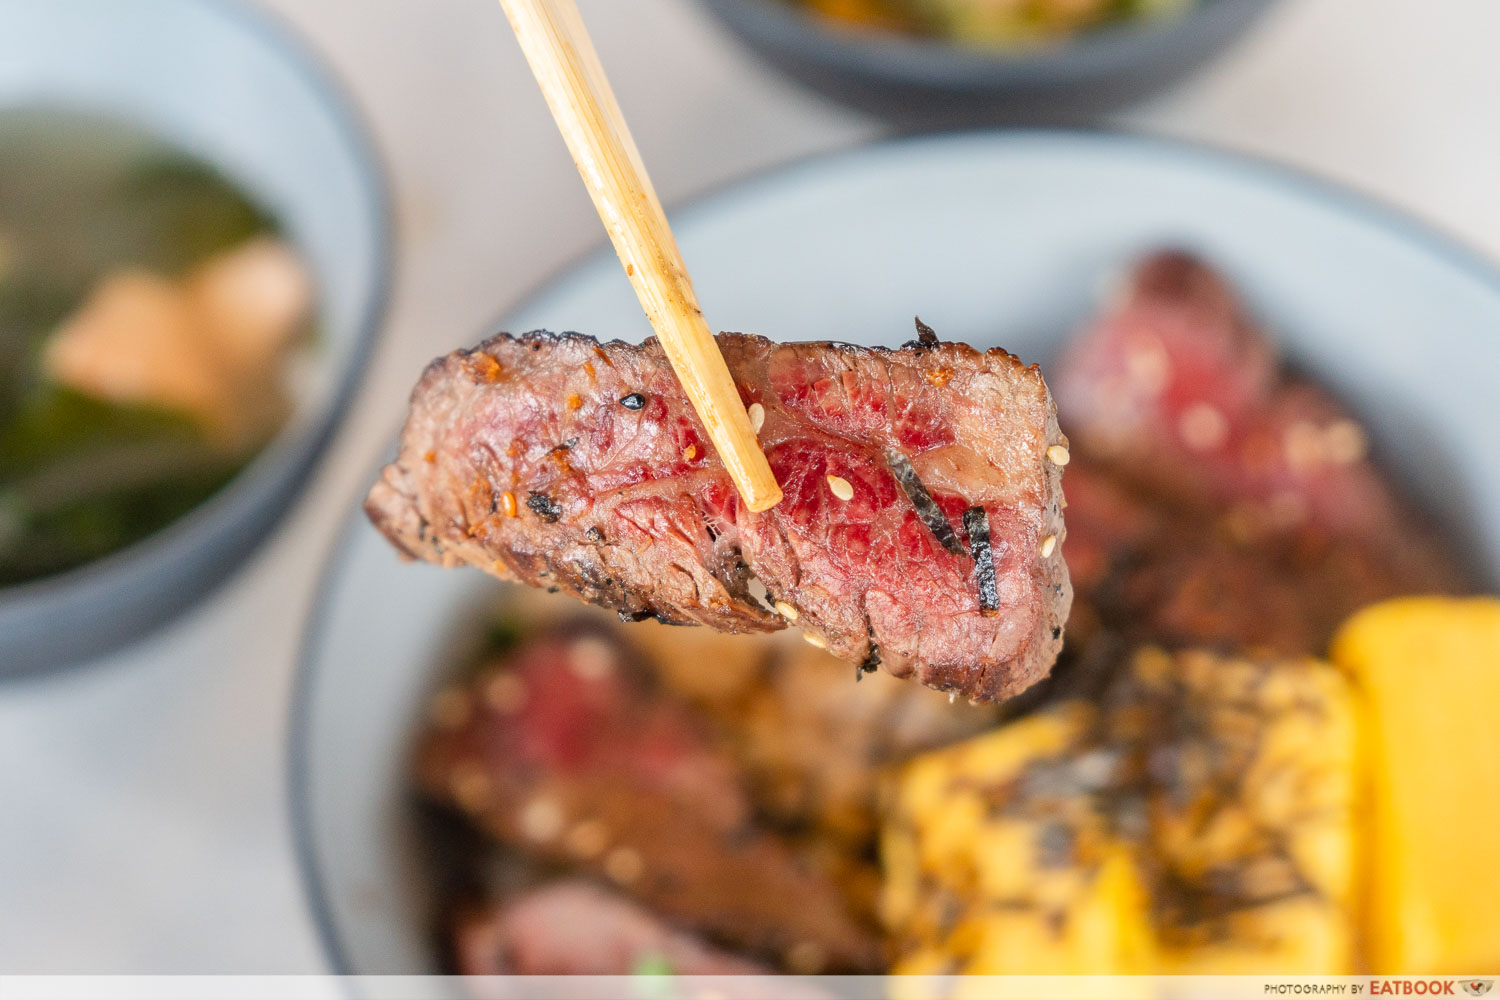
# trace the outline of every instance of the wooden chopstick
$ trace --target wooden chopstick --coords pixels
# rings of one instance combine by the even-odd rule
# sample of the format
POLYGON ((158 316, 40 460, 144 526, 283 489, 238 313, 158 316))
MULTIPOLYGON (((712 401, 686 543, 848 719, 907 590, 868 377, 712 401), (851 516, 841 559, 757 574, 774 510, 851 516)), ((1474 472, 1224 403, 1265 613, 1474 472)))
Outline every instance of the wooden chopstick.
POLYGON ((764 511, 779 502, 782 496, 735 385, 699 305, 684 261, 574 0, 499 0, 658 339, 737 489, 750 511, 764 511))

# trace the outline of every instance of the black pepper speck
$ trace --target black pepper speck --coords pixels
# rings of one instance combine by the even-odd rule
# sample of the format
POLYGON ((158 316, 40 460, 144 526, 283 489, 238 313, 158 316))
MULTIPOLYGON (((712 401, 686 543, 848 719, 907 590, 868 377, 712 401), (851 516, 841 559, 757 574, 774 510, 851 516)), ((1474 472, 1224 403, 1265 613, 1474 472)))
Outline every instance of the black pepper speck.
POLYGON ((560 518, 562 511, 560 504, 550 497, 540 492, 533 491, 528 494, 526 501, 526 506, 545 522, 554 523, 560 518))

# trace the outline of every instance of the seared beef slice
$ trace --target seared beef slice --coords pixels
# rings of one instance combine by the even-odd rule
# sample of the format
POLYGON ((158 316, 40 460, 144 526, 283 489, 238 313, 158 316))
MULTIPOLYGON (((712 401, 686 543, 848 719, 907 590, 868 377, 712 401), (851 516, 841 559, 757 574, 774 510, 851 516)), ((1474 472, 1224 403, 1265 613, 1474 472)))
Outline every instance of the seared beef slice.
POLYGON ((779 345, 754 335, 724 334, 718 341, 745 401, 764 412, 759 437, 786 498, 759 515, 745 509, 654 338, 639 346, 535 333, 496 338, 433 362, 416 388, 398 459, 387 468, 366 502, 371 519, 407 554, 446 565, 473 564, 502 578, 557 589, 632 617, 701 624, 729 632, 775 631, 792 619, 841 657, 980 700, 1008 697, 1046 675, 1061 645, 1072 591, 1060 550, 1063 529, 1059 463, 1068 456, 1041 373, 1005 353, 925 340, 896 351, 829 344, 779 345), (767 609, 749 593, 750 575, 758 576, 783 614, 767 609))
POLYGON ((1133 271, 1121 297, 1078 338, 1055 368, 1053 379, 1064 416, 1085 457, 1149 495, 1217 520, 1224 536, 1243 549, 1286 553, 1289 565, 1339 564, 1324 579, 1339 600, 1332 623, 1364 602, 1397 593, 1445 591, 1461 586, 1461 574, 1430 528, 1393 489, 1369 455, 1365 431, 1327 390, 1285 369, 1270 338, 1257 327, 1225 279, 1200 260, 1184 253, 1167 251, 1148 256, 1133 271))
POLYGON ((736 763, 713 743, 694 711, 648 683, 644 669, 604 635, 576 632, 538 637, 436 696, 431 725, 417 746, 417 781, 434 798, 458 808, 481 829, 530 856, 607 879, 661 916, 707 934, 713 941, 797 965, 810 954, 817 971, 874 971, 880 958, 876 939, 832 878, 790 842, 758 824, 736 763))
POLYGON ((461 975, 575 975, 622 976, 634 974, 644 962, 664 963, 672 974, 694 976, 771 975, 774 970, 724 952, 686 931, 666 923, 640 905, 590 882, 571 878, 556 881, 462 916, 455 929, 455 951, 461 975))

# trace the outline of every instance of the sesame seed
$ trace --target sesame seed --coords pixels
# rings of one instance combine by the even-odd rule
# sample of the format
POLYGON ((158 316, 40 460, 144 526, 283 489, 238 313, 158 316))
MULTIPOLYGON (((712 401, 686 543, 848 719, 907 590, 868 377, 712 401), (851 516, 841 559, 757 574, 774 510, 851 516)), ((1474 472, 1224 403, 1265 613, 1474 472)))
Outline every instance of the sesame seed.
POLYGON ((448 782, 449 791, 460 806, 472 812, 477 812, 487 804, 491 789, 491 783, 488 776, 478 763, 470 761, 463 761, 454 766, 448 782))
POLYGON ((613 848, 605 857, 603 862, 605 873, 613 880, 623 885, 627 885, 636 881, 644 871, 644 862, 639 852, 627 846, 613 848))
POLYGON ((1047 458, 1054 464, 1060 467, 1067 466, 1071 458, 1070 451, 1066 446, 1060 445, 1052 445, 1046 451, 1047 458))
POLYGON ((794 622, 798 619, 799 614, 796 608, 784 601, 779 600, 775 602, 774 607, 777 612, 789 621, 794 622))
POLYGON ((588 637, 572 643, 569 654, 569 664, 573 672, 583 680, 598 681, 605 679, 612 673, 615 666, 615 653, 612 647, 602 639, 588 637))
POLYGON ((550 798, 538 796, 527 803, 518 819, 522 833, 529 839, 539 842, 550 841, 561 832, 565 823, 565 818, 559 805, 550 798))
POLYGON ((1293 470, 1302 472, 1311 471, 1324 463, 1325 451, 1321 432, 1313 425, 1306 421, 1297 421, 1287 428, 1283 436, 1283 448, 1287 463, 1293 470))
POLYGON ((502 493, 500 500, 500 506, 503 513, 506 517, 513 518, 517 516, 518 511, 518 507, 516 499, 513 493, 507 491, 502 493))
POLYGON ((429 712, 430 721, 438 730, 451 731, 460 728, 468 721, 472 704, 469 694, 460 688, 450 688, 440 692, 433 700, 429 712))
POLYGON ((689 444, 682 452, 682 457, 684 461, 691 461, 696 457, 697 453, 696 445, 689 444))
POLYGON ((747 410, 747 414, 753 431, 758 434, 761 430, 764 424, 765 418, 765 410, 762 404, 758 403, 751 403, 747 410))
POLYGON ((827 963, 827 951, 815 941, 803 941, 791 947, 785 954, 786 963, 793 973, 804 975, 815 975, 823 971, 827 963))
POLYGON ((518 675, 508 672, 496 674, 485 686, 484 695, 486 703, 494 710, 503 714, 513 714, 521 709, 527 700, 528 694, 526 684, 518 675))
POLYGON ((952 704, 956 703, 957 695, 957 691, 948 691, 948 703, 952 704))
POLYGON ((1137 338, 1129 345, 1125 359, 1127 372, 1133 383, 1150 396, 1159 395, 1167 385, 1171 372, 1170 360, 1160 341, 1155 336, 1143 336, 1137 338))
POLYGON ((620 398, 619 402, 626 408, 630 410, 640 410, 645 406, 646 400, 642 394, 637 392, 632 392, 620 398))
POLYGON ((1040 542, 1040 554, 1042 558, 1049 558, 1056 549, 1057 539, 1056 535, 1048 535, 1040 542))
POLYGON ((854 493, 853 486, 844 478, 838 476, 828 475, 827 480, 830 490, 835 497, 843 501, 852 500, 854 493))
POLYGON ((1324 444, 1327 457, 1333 463, 1339 465, 1353 464, 1364 459, 1368 451, 1368 438, 1360 426, 1353 421, 1348 419, 1338 421, 1326 428, 1324 435, 1324 444))
POLYGON ((1185 444, 1191 449, 1197 451, 1209 451, 1223 446, 1228 438, 1229 430, 1228 421, 1218 409, 1206 403, 1198 402, 1186 408, 1180 416, 1178 430, 1185 444))
POLYGON ((804 641, 817 648, 823 649, 827 648, 826 640, 814 633, 804 632, 803 637, 804 641))
POLYGON ((608 828, 598 819, 589 819, 576 824, 565 836, 565 845, 569 852, 578 857, 586 860, 598 856, 608 844, 609 834, 608 828))

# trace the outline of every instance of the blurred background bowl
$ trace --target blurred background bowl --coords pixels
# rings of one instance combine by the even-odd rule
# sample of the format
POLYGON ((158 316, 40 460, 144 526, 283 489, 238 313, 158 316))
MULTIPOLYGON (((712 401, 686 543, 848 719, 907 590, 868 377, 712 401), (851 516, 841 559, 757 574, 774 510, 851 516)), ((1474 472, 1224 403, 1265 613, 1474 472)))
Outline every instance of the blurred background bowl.
MULTIPOLYGON (((1001 346, 1043 366, 1095 311, 1110 279, 1141 253, 1167 245, 1192 249, 1222 269, 1297 368, 1314 376, 1361 416, 1391 474, 1474 559, 1486 588, 1500 578, 1500 452, 1490 446, 1491 429, 1500 424, 1500 400, 1490 386, 1500 352, 1500 278, 1489 264, 1397 214, 1298 174, 1242 158, 1163 141, 1110 134, 1009 131, 900 141, 814 159, 728 189, 672 217, 705 308, 722 322, 789 341, 832 340, 894 346, 910 338, 914 311, 945 337, 983 348, 1001 346)), ((334 971, 356 975, 419 974, 441 969, 434 930, 438 886, 414 803, 411 751, 432 691, 460 665, 505 598, 507 586, 480 572, 404 562, 356 508, 326 568, 304 642, 290 724, 290 797, 297 847, 313 912, 334 971)), ((579 329, 603 339, 638 340, 650 332, 612 250, 591 256, 504 319, 502 330, 579 329)))
POLYGON ((1057 43, 1025 48, 982 48, 934 38, 842 26, 785 0, 702 0, 705 6, 745 44, 772 65, 818 92, 913 130, 985 124, 1083 124, 1159 90, 1194 71, 1225 49, 1269 7, 1272 0, 1204 0, 1178 16, 1152 21, 1124 21, 1085 31, 1057 43))
POLYGON ((213 498, 140 543, 77 569, 0 590, 0 677, 61 665, 94 655, 158 626, 205 594, 243 560, 289 505, 346 409, 370 353, 383 311, 389 268, 387 194, 376 154, 348 99, 311 52, 280 26, 237 4, 206 0, 0 0, 0 108, 54 107, 116 117, 153 132, 179 150, 211 165, 273 214, 314 275, 318 338, 308 378, 299 383, 292 416, 272 441, 213 498))

